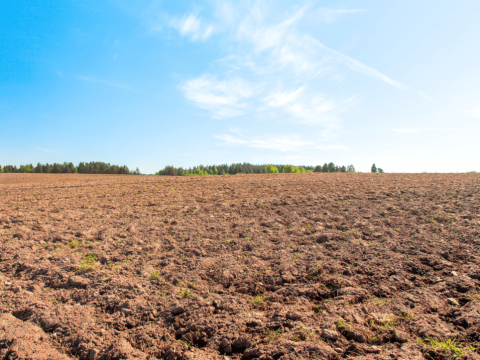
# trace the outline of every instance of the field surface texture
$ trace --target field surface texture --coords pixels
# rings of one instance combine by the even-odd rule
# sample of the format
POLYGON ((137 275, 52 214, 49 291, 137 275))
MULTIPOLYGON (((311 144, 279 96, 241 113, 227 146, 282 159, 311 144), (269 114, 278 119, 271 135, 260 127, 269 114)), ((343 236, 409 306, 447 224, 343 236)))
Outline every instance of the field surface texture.
POLYGON ((296 174, 187 177, 80 175, 0 174, 0 359, 269 359, 480 359, 480 177, 475 174, 296 174))

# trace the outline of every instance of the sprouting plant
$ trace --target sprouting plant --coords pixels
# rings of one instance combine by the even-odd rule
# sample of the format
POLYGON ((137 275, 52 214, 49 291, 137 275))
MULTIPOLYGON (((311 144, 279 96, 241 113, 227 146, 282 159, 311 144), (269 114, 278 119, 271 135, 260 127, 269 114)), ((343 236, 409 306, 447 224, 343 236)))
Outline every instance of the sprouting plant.
POLYGON ((259 295, 251 299, 250 298, 250 302, 254 305, 260 305, 264 304, 264 300, 266 296, 262 294, 259 294, 259 295))
POLYGON ((473 345, 467 344, 465 347, 466 350, 471 351, 472 351, 472 352, 476 350, 477 349, 472 346, 473 345))
POLYGON ((398 313, 398 317, 399 317, 401 321, 406 322, 411 320, 414 319, 414 314, 413 314, 409 312, 405 312, 401 310, 398 313))
POLYGON ((193 289, 196 287, 195 284, 189 281, 184 281, 179 284, 180 287, 185 287, 193 289))
POLYGON ((161 273, 157 270, 155 270, 149 275, 149 279, 152 280, 159 278, 160 274, 161 273))
POLYGON ((70 243, 67 245, 70 246, 72 248, 74 248, 80 245, 80 243, 75 241, 73 238, 70 243))
POLYGON ((294 253, 293 256, 295 259, 298 259, 299 257, 298 253, 294 253))
POLYGON ((248 243, 250 241, 250 237, 247 237, 246 240, 248 243))
MULTIPOLYGON (((273 331, 270 331, 268 335, 268 340, 271 341, 275 340, 281 333, 281 328, 278 329, 273 331)), ((269 329, 266 330, 269 331, 269 329)))
MULTIPOLYGON (((426 351, 431 350, 436 352, 440 352, 453 357, 465 355, 464 350, 461 345, 454 339, 448 338, 443 341, 439 341, 434 339, 428 339, 424 341, 417 339, 417 342, 424 345, 426 351)), ((472 345, 465 346, 465 350, 473 351, 470 349, 476 349, 471 346, 472 345)))
POLYGON ((83 274, 85 273, 93 270, 94 264, 97 257, 95 254, 89 254, 91 255, 86 255, 84 260, 81 261, 80 265, 77 269, 76 273, 79 274, 83 274))
POLYGON ((293 335, 292 339, 294 339, 292 340, 296 342, 300 341, 300 339, 297 335, 293 335))
POLYGON ((351 327, 347 324, 345 322, 342 318, 339 318, 336 323, 337 328, 341 331, 351 331, 351 327))
POLYGON ((235 241, 234 239, 229 239, 224 243, 227 245, 229 245, 235 241))
POLYGON ((112 271, 116 273, 118 270, 118 269, 114 262, 110 261, 107 264, 107 265, 112 271))
POLYGON ((130 260, 124 260, 123 263, 123 265, 128 266, 130 262, 130 260))
POLYGON ((322 270, 322 265, 320 264, 316 264, 310 268, 310 273, 311 275, 315 275, 319 274, 322 270))
POLYGON ((180 291, 180 295, 184 297, 188 297, 192 295, 193 292, 190 290, 187 289, 185 290, 181 292, 180 291))

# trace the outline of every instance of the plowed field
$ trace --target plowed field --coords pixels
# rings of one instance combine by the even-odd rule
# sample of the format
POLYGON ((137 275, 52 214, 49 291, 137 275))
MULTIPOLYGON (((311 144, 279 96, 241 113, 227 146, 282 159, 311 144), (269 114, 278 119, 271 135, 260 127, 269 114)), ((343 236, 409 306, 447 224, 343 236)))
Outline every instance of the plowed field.
POLYGON ((479 359, 480 329, 480 176, 476 174, 299 174, 178 177, 83 175, 0 174, 0 359, 326 359, 479 359))

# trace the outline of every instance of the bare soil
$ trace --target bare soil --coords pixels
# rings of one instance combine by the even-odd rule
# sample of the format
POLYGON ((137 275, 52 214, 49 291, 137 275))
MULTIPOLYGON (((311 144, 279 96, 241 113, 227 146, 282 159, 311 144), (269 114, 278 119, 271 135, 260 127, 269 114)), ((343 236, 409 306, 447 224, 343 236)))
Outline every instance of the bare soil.
POLYGON ((192 177, 12 174, 0 174, 0 359, 283 359, 480 359, 480 175, 474 174, 330 174, 326 173, 192 177))

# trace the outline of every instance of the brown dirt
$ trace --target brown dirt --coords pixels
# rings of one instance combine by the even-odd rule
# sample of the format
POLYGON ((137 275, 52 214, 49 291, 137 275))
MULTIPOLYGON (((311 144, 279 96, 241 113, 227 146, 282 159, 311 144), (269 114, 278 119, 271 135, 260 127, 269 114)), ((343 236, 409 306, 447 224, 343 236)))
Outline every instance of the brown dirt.
POLYGON ((467 350, 480 347, 480 177, 475 174, 310 174, 190 177, 80 175, 0 174, 0 359, 284 359, 479 359, 478 350, 467 350), (427 339, 454 340, 456 345, 444 350, 427 339))

